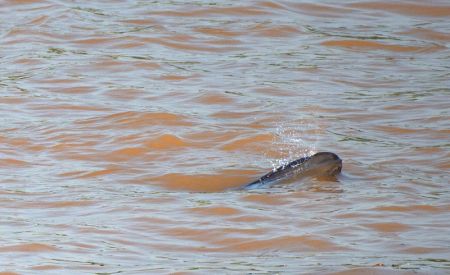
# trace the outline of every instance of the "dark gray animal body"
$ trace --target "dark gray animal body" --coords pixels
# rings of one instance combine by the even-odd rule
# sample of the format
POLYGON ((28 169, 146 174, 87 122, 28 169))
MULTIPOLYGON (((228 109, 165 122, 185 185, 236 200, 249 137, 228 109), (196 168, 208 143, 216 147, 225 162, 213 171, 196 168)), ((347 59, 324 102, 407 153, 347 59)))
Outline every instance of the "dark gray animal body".
POLYGON ((298 159, 276 169, 266 174, 257 180, 245 185, 241 188, 247 190, 259 188, 269 187, 278 182, 289 179, 296 178, 300 176, 313 176, 317 177, 326 176, 335 176, 341 172, 342 166, 342 161, 336 154, 329 152, 321 152, 310 156, 298 159))

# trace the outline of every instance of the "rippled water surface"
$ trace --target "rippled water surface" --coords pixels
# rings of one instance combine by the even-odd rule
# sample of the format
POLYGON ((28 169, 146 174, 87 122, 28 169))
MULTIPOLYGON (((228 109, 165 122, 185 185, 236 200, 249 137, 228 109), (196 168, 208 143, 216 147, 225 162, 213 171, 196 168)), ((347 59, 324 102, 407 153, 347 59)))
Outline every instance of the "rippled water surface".
POLYGON ((445 274, 450 272, 450 118, 450 3, 446 1, 205 1, 161 1, 1 0, 0 7, 0 274, 9 274, 251 274, 361 274, 445 274), (280 164, 318 151, 335 151, 344 161, 344 169, 337 181, 308 178, 262 190, 229 191, 258 177, 280 164))

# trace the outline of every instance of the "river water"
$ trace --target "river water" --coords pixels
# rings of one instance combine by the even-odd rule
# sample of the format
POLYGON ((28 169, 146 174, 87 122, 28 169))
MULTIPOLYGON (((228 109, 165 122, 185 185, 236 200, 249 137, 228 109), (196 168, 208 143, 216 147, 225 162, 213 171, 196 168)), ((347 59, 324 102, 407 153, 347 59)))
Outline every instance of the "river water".
POLYGON ((450 3, 446 1, 269 1, 163 0, 159 1, 1 0, 0 11, 0 274, 361 274, 448 274, 450 270, 450 118, 450 3), (319 151, 335 151, 343 160, 343 171, 336 181, 308 178, 266 189, 247 191, 229 191, 288 161, 319 151))

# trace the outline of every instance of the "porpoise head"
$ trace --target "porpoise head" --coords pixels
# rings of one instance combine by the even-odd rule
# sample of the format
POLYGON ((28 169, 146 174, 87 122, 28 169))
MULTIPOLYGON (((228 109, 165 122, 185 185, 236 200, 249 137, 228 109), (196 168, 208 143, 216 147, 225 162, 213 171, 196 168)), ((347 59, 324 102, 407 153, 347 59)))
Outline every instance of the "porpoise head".
POLYGON ((317 175, 328 176, 336 176, 341 172, 342 168, 342 161, 336 154, 329 152, 319 152, 312 156, 308 162, 308 166, 311 170, 311 174, 317 175))

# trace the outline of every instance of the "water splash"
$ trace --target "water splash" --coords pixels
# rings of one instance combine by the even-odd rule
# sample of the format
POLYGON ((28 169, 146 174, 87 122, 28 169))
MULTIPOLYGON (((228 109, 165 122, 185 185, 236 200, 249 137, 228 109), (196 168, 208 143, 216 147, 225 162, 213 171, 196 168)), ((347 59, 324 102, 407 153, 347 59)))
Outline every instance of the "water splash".
MULTIPOLYGON (((314 126, 309 123, 301 123, 294 126, 284 123, 277 126, 275 133, 273 144, 278 152, 279 157, 276 158, 270 157, 267 158, 270 162, 274 170, 278 167, 283 166, 296 159, 314 154, 316 151, 316 145, 317 139, 312 143, 304 138, 307 131, 311 133, 311 129, 314 129, 314 126)), ((309 133, 308 139, 311 138, 309 133)))

